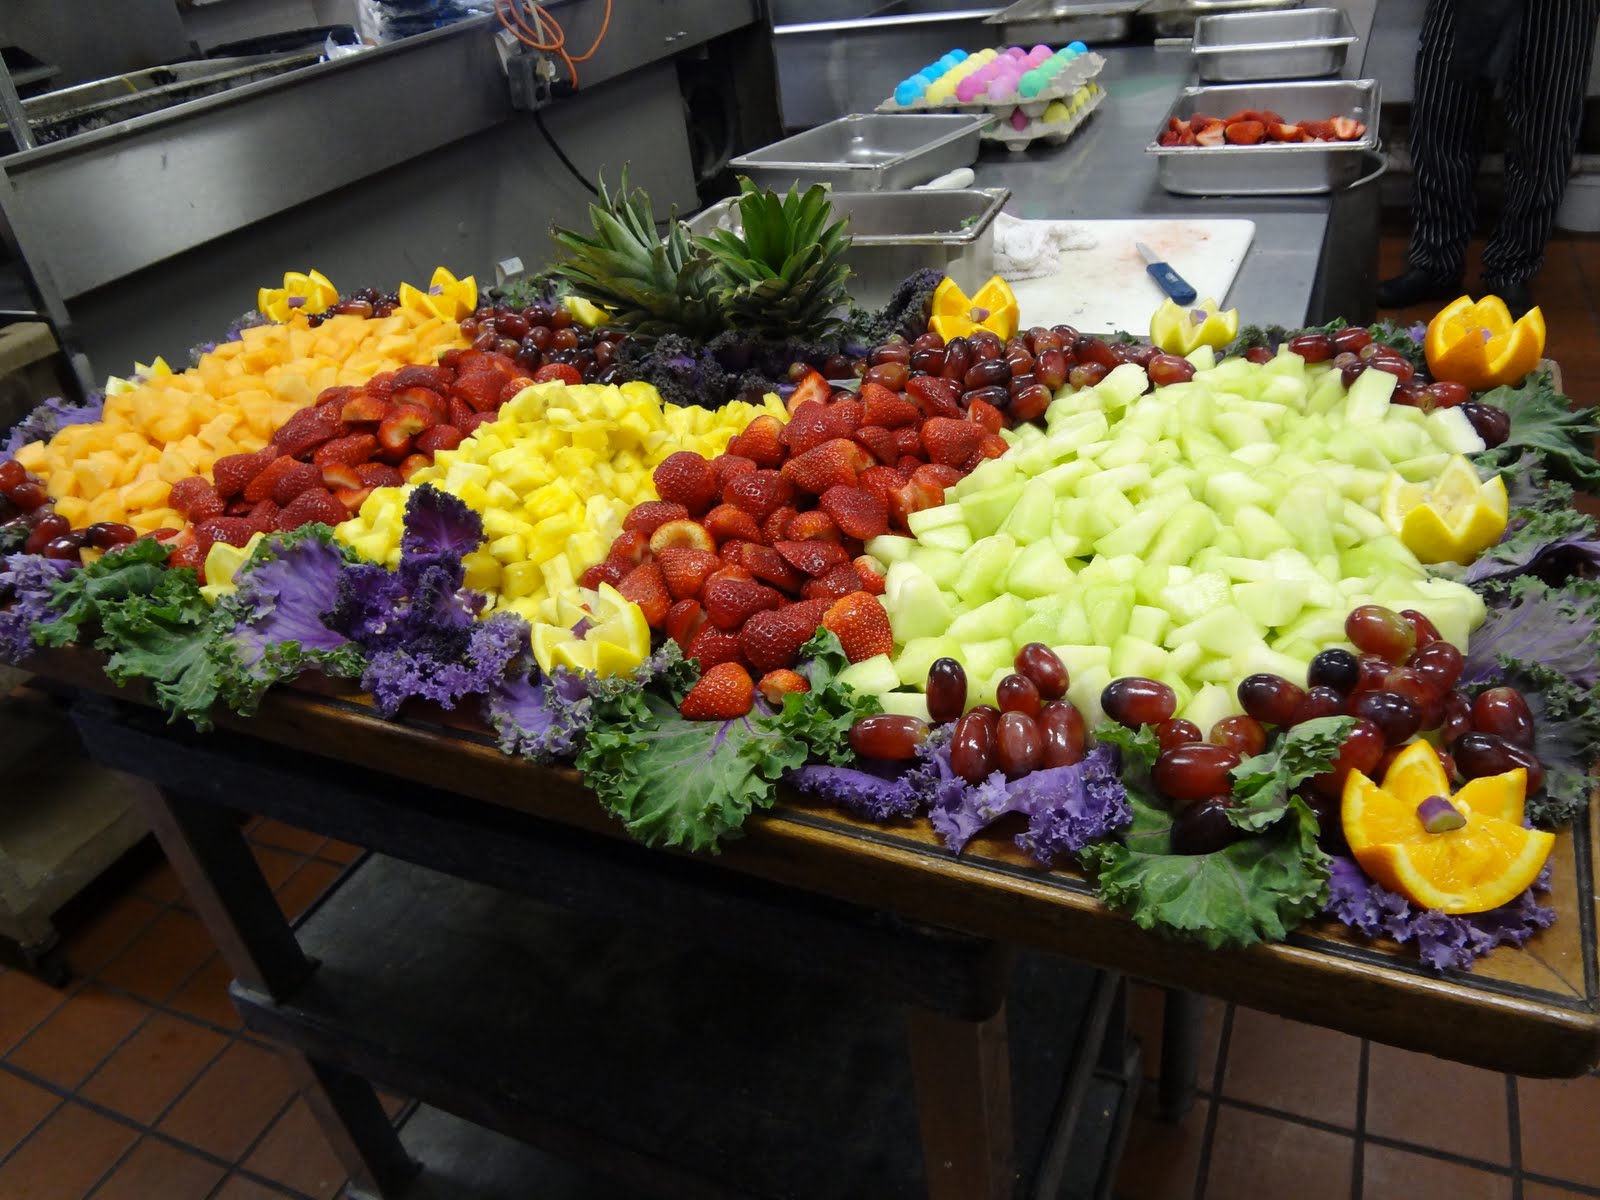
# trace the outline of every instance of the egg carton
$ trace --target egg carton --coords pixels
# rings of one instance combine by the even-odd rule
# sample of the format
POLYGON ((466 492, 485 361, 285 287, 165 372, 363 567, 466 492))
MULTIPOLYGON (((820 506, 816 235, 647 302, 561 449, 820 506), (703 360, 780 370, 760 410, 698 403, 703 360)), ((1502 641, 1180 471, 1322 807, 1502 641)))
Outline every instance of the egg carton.
POLYGON ((925 95, 906 105, 899 104, 892 95, 878 105, 875 111, 888 113, 937 112, 993 112, 1006 115, 1020 106, 1029 117, 1038 117, 1052 101, 1070 97, 1082 86, 1098 76, 1104 68, 1105 58, 1090 50, 1076 59, 1059 73, 1047 88, 1028 100, 1011 99, 1000 102, 981 96, 970 101, 961 101, 953 97, 937 102, 928 101, 925 95))
POLYGON ((1000 120, 986 129, 981 136, 984 141, 1001 144, 1014 153, 1020 153, 1036 141, 1057 146, 1067 141, 1087 119, 1105 101, 1106 91, 1091 83, 1092 93, 1078 110, 1063 120, 1046 121, 1033 114, 1020 130, 1012 124, 1008 115, 1003 115, 1000 120))

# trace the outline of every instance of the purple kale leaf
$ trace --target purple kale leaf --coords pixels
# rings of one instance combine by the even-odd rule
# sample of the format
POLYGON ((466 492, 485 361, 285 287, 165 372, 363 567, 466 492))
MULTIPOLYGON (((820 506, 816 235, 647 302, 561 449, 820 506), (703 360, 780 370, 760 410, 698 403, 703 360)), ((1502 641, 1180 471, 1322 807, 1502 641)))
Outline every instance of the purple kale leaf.
POLYGON ((403 573, 407 570, 408 559, 412 570, 420 570, 437 563, 460 560, 478 548, 484 537, 482 521, 478 514, 457 497, 427 484, 413 489, 407 501, 401 544, 403 573))
POLYGON ((855 816, 881 823, 915 816, 922 803, 907 771, 887 776, 851 767, 812 764, 791 772, 786 777, 787 782, 803 793, 829 801, 855 816))
POLYGON ((0 458, 13 457, 20 448, 34 441, 48 441, 61 430, 73 425, 98 422, 103 416, 104 393, 90 393, 83 404, 74 404, 57 397, 48 398, 12 428, 0 453, 0 458))
POLYGON ((362 686, 371 693, 381 714, 392 717, 404 701, 415 696, 436 702, 448 710, 467 695, 487 694, 504 679, 512 663, 528 651, 529 627, 521 617, 509 612, 496 614, 463 630, 442 630, 373 653, 362 679, 362 686))
POLYGON ((70 574, 73 564, 64 560, 49 559, 39 555, 15 554, 4 559, 0 569, 0 661, 16 664, 33 652, 35 645, 32 631, 36 624, 48 624, 62 615, 50 606, 56 586, 70 574))
POLYGON ((1600 680, 1600 602, 1593 585, 1575 584, 1564 590, 1552 589, 1536 579, 1518 578, 1505 587, 1492 590, 1485 620, 1471 637, 1459 684, 1464 687, 1498 683, 1522 664, 1536 664, 1544 670, 1558 673, 1580 687, 1594 687, 1600 680))
POLYGON ((583 688, 562 687, 558 681, 541 679, 536 671, 512 671, 510 677, 497 682, 484 697, 484 716, 498 736, 501 749, 508 754, 519 755, 540 763, 573 759, 579 750, 583 733, 588 724, 590 705, 583 688))

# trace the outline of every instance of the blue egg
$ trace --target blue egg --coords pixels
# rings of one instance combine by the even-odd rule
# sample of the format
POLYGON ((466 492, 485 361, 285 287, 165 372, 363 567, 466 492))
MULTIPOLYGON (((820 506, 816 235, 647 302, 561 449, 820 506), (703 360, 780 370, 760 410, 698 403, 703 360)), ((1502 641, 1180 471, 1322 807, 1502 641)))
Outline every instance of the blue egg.
POLYGON ((1088 48, 1082 41, 1074 41, 1068 44, 1067 49, 1073 52, 1077 55, 1087 53, 1088 48))
POLYGON ((899 84, 895 90, 894 97, 897 104, 903 106, 908 106, 914 103, 923 90, 911 81, 907 80, 899 84))
POLYGON ((919 76, 928 83, 933 83, 944 73, 945 69, 937 64, 933 64, 919 72, 919 76))
POLYGON ((957 63, 964 62, 969 56, 967 51, 958 48, 951 51, 946 57, 952 58, 957 63))

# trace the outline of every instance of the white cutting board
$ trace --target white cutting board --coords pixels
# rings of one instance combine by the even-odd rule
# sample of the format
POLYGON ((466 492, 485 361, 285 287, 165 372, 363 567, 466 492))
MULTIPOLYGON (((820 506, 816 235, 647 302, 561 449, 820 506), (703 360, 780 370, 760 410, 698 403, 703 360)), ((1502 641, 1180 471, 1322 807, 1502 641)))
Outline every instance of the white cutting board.
POLYGON ((1254 221, 1234 219, 1118 219, 1060 222, 1094 243, 1086 248, 1060 251, 1061 267, 1050 276, 1012 282, 1020 307, 1020 329, 1039 324, 1069 324, 1083 332, 1104 333, 1123 330, 1142 336, 1148 333, 1150 317, 1166 296, 1149 275, 1134 242, 1144 241, 1196 289, 1197 297, 1211 296, 1223 305, 1256 232, 1254 221))

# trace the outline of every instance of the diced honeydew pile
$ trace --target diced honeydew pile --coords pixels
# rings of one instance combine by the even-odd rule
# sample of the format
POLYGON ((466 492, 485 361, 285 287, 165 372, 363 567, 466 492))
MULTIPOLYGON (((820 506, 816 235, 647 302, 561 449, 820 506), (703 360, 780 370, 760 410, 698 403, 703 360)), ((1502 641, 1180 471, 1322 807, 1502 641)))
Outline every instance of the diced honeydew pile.
POLYGON ((1096 386, 1060 394, 1047 411, 1045 429, 1025 424, 1005 433, 1012 451, 982 465, 947 493, 947 504, 911 516, 912 537, 877 537, 867 549, 888 564, 886 598, 896 651, 852 666, 848 681, 878 695, 887 711, 926 715, 922 692, 930 663, 946 655, 963 663, 970 681, 969 704, 991 703, 1020 646, 1037 640, 1054 648, 1072 675, 1069 697, 1092 721, 1100 719, 1100 691, 1114 678, 1146 675, 1174 687, 1181 715, 1205 730, 1236 710, 1238 681, 1261 671, 1303 681, 1310 658, 1328 646, 1345 645, 1346 614, 1366 602, 1423 612, 1461 650, 1485 613, 1482 599, 1464 585, 1430 574, 1376 513, 1390 476, 1432 481, 1458 456, 1485 447, 1462 413, 1390 404, 1394 375, 1365 371, 1347 391, 1337 371, 1285 351, 1263 365, 1236 358, 1218 364, 1201 348, 1194 379, 1150 392, 1142 367, 1121 364, 1096 386))

